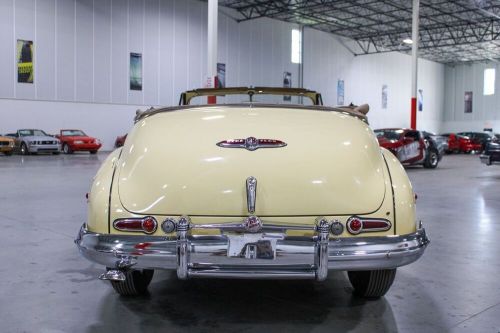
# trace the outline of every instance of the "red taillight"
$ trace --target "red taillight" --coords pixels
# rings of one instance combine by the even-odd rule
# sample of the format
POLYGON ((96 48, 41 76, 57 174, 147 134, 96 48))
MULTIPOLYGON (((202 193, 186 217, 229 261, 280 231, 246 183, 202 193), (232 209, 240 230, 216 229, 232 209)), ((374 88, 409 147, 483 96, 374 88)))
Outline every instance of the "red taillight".
POLYGON ((156 230, 157 224, 155 219, 151 217, 149 217, 144 220, 142 224, 142 227, 145 232, 150 233, 154 232, 156 230))
POLYGON ((350 217, 346 223, 347 229, 351 234, 358 234, 362 232, 366 232, 385 231, 391 228, 391 224, 388 220, 382 219, 361 218, 357 217, 350 217))
POLYGON ((357 234, 361 231, 362 225, 362 221, 356 218, 353 218, 349 220, 347 224, 348 231, 352 233, 353 234, 357 234))
POLYGON ((148 216, 143 218, 135 218, 121 219, 115 220, 113 224, 114 228, 120 231, 141 231, 145 233, 150 234, 155 232, 157 228, 157 224, 156 220, 152 217, 148 216))

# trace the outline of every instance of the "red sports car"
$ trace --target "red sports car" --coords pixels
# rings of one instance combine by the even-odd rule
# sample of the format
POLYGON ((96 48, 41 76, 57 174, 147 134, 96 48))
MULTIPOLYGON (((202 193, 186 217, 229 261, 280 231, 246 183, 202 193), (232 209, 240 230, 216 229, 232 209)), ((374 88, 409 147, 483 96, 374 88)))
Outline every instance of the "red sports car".
POLYGON ((421 164, 426 168, 436 168, 444 153, 446 145, 444 139, 431 133, 416 130, 399 128, 390 128, 386 129, 379 129, 374 131, 381 147, 385 148, 392 152, 399 160, 402 164, 407 165, 421 164))
POLYGON ((448 146, 447 153, 455 152, 457 153, 461 152, 465 153, 469 153, 477 151, 481 151, 482 149, 481 143, 475 142, 468 137, 467 136, 459 135, 452 133, 443 134, 441 135, 448 138, 448 146))
POLYGON ((115 141, 115 148, 118 148, 123 146, 127 137, 127 134, 126 134, 122 136, 118 136, 115 141))
POLYGON ((102 145, 99 139, 94 138, 87 135, 81 130, 73 129, 60 129, 60 134, 56 136, 61 142, 62 151, 66 154, 71 154, 75 151, 88 151, 92 154, 96 154, 98 150, 102 145))

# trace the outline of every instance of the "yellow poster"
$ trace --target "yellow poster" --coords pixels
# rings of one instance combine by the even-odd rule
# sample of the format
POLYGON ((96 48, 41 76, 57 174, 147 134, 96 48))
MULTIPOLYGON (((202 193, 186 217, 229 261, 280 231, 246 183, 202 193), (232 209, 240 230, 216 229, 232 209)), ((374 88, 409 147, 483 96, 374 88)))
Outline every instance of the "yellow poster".
POLYGON ((33 62, 34 54, 33 45, 33 41, 23 40, 17 40, 17 53, 16 57, 17 61, 18 83, 33 83, 34 79, 34 69, 33 62))

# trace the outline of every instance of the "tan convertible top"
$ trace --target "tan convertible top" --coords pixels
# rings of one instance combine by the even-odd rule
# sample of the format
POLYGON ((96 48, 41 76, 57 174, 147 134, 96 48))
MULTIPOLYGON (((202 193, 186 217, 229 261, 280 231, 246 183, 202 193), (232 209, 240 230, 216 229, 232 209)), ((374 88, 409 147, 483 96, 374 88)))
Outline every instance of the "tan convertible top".
MULTIPOLYGON (((196 97, 203 96, 213 96, 236 95, 248 94, 251 102, 253 95, 266 95, 300 96, 308 98, 312 101, 313 105, 277 104, 266 104, 262 103, 252 104, 252 107, 271 107, 305 109, 309 109, 317 111, 330 111, 343 112, 356 117, 368 123, 366 115, 369 110, 368 104, 364 104, 357 106, 352 104, 348 106, 328 107, 323 105, 321 94, 315 91, 299 88, 263 87, 231 87, 229 88, 206 88, 187 91, 182 93, 179 102, 179 106, 157 108, 153 108, 143 111, 137 110, 136 115, 134 120, 137 121, 143 118, 162 112, 176 111, 184 109, 215 106, 218 105, 190 105, 191 100, 196 97)), ((248 106, 248 104, 223 104, 227 107, 235 107, 248 106)))

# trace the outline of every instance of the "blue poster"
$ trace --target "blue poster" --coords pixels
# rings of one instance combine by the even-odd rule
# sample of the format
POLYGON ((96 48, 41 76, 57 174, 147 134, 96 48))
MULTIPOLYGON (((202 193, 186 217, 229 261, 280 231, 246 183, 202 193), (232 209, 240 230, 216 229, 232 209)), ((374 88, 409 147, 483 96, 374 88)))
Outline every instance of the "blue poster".
POLYGON ((337 85, 337 105, 344 105, 344 81, 342 80, 338 80, 337 85))
POLYGON ((417 101, 418 107, 418 111, 423 111, 423 91, 424 90, 420 89, 418 91, 418 103, 417 101))

